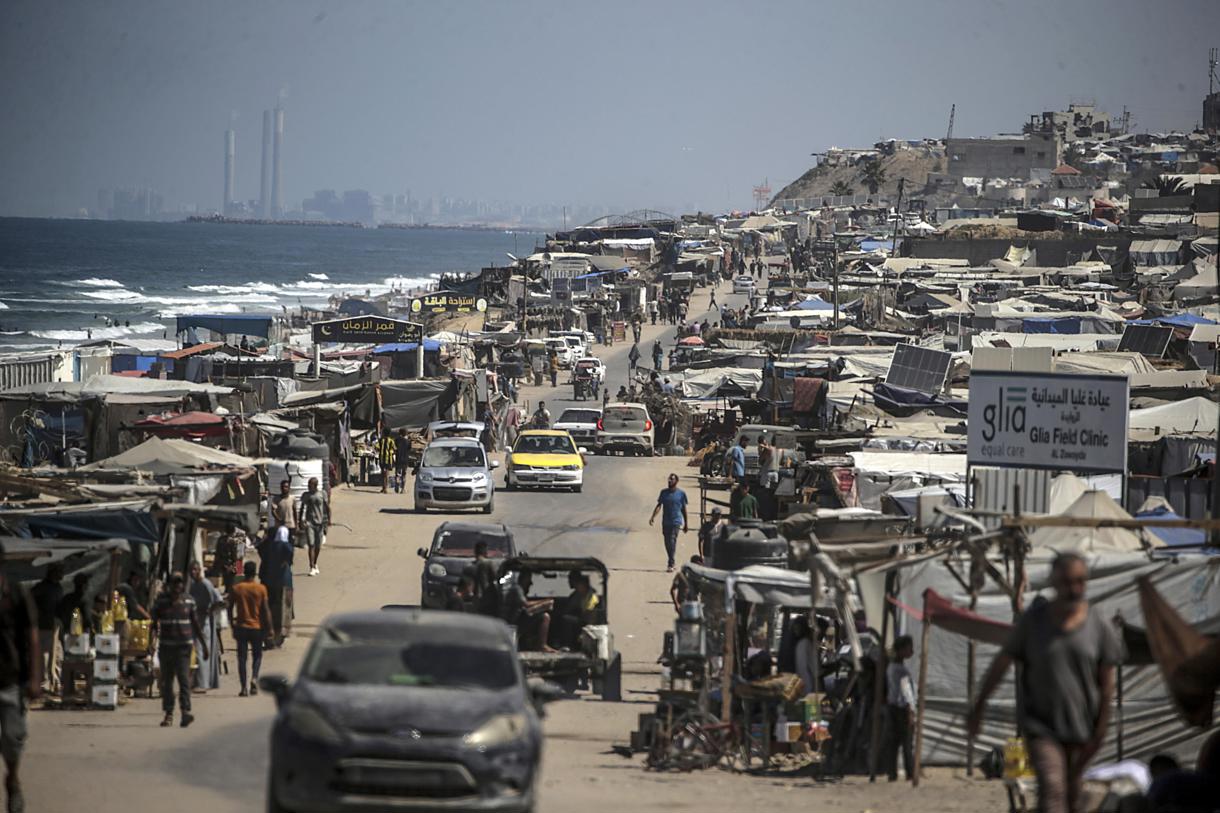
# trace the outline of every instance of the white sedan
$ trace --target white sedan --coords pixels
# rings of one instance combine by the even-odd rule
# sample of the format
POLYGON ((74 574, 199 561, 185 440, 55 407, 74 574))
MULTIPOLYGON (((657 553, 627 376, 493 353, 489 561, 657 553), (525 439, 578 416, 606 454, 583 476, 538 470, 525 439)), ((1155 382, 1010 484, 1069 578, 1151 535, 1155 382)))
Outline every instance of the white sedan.
POLYGON ((733 283, 733 294, 752 294, 755 289, 755 282, 752 277, 745 275, 741 275, 734 278, 733 283))

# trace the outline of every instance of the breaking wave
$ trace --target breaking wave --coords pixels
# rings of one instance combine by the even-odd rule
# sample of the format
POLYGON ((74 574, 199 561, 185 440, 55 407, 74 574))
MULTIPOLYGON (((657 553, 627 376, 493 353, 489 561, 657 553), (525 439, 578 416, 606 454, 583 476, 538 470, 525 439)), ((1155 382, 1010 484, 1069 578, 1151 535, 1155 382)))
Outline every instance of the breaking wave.
POLYGON ((91 278, 80 279, 67 282, 60 282, 57 284, 68 286, 81 286, 101 288, 124 288, 123 284, 113 279, 105 278, 89 277, 91 278))
POLYGON ((73 342, 81 342, 102 339, 116 339, 154 333, 159 334, 167 328, 159 322, 142 322, 134 324, 129 327, 120 326, 79 329, 36 330, 27 332, 30 336, 54 341, 73 342))
POLYGON ((323 273, 309 273, 308 275, 311 279, 324 281, 329 280, 328 274, 323 273))

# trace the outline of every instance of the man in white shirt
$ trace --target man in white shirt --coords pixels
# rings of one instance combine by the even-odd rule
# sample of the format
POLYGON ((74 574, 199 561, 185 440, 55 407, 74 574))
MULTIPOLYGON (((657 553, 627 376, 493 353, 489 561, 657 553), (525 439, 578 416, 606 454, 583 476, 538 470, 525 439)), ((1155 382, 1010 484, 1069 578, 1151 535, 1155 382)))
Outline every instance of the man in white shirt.
POLYGON ((882 754, 890 781, 897 781, 897 755, 901 747, 904 769, 908 780, 912 778, 914 760, 912 739, 916 704, 916 695, 911 673, 904 662, 913 655, 913 641, 910 635, 902 635, 895 640, 894 649, 886 671, 888 735, 882 754))

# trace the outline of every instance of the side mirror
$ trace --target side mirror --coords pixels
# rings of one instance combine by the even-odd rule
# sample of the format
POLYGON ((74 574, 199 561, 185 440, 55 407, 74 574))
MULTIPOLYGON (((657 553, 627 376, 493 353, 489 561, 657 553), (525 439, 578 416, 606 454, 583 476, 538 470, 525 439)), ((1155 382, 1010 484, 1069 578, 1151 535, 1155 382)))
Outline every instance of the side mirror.
POLYGON ((501 466, 501 462, 497 460, 492 460, 489 464, 489 469, 492 470, 498 469, 501 466))
POLYGON ((545 714, 544 707, 548 704, 563 698, 563 690, 555 684, 540 678, 530 678, 527 683, 527 688, 532 702, 537 712, 540 716, 545 714))
POLYGON ((418 465, 417 465, 412 468, 412 475, 414 476, 418 476, 420 468, 418 465))
POLYGON ((588 450, 587 447, 579 447, 578 450, 579 454, 584 455, 588 454, 588 450))
POLYGON ((429 553, 428 549, 424 547, 417 548, 417 554, 422 558, 428 558, 429 553))
POLYGON ((277 706, 281 704, 287 697, 291 688, 290 680, 286 676, 273 674, 261 677, 258 682, 258 684, 261 690, 275 697, 277 706))

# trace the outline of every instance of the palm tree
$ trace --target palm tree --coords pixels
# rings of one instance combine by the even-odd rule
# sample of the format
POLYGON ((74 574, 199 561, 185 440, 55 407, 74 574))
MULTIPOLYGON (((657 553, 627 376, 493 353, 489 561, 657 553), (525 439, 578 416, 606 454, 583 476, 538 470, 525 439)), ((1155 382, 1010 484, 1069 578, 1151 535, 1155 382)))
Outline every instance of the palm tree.
POLYGON ((841 197, 850 196, 854 194, 854 189, 845 181, 839 180, 834 182, 830 188, 830 193, 832 196, 841 197))
POLYGON ((859 172, 859 177, 861 181, 869 190, 871 194, 876 194, 878 190, 887 180, 887 174, 885 169, 881 166, 880 160, 873 160, 864 162, 861 166, 859 172))
POLYGON ((1185 186, 1181 178, 1171 178, 1159 175, 1154 178, 1144 183, 1143 187, 1147 189, 1154 189, 1158 191, 1158 196, 1163 197, 1172 196, 1186 193, 1188 191, 1185 186))

